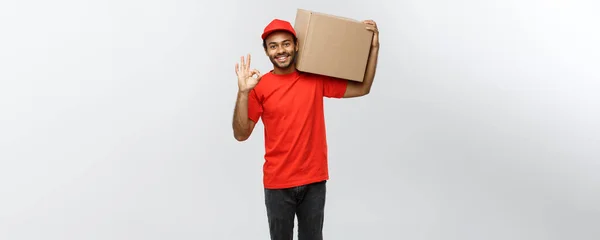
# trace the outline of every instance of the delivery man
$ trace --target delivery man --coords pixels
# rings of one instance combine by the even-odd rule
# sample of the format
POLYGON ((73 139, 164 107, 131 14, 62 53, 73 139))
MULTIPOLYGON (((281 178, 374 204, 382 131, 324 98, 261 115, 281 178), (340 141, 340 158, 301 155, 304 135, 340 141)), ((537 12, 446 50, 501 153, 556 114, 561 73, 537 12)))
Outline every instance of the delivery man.
POLYGON ((265 28, 261 36, 265 53, 273 64, 273 69, 264 75, 257 70, 250 67, 251 59, 250 54, 241 57, 240 62, 234 65, 238 80, 238 90, 232 125, 234 138, 239 141, 244 141, 249 138, 257 122, 262 118, 264 126, 265 150, 263 172, 264 194, 271 240, 286 240, 292 239, 295 216, 298 218, 298 240, 323 240, 324 209, 326 196, 326 182, 329 178, 326 135, 323 107, 323 98, 350 98, 364 96, 369 93, 375 76, 379 47, 379 33, 376 23, 371 20, 364 21, 365 29, 374 32, 364 81, 360 82, 341 79, 298 71, 295 67, 295 61, 298 51, 296 32, 288 21, 274 19, 265 28))

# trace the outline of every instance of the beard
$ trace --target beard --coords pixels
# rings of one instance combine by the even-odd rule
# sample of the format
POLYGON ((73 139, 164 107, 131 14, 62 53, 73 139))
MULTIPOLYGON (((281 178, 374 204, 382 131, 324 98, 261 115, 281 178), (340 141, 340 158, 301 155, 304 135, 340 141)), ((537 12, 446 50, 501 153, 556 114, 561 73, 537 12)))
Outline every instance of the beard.
POLYGON ((273 65, 277 67, 278 68, 286 69, 289 68, 295 64, 297 50, 293 52, 286 52, 282 54, 268 56, 273 65), (283 62, 277 61, 279 60, 276 59, 280 57, 287 57, 287 59, 283 62))

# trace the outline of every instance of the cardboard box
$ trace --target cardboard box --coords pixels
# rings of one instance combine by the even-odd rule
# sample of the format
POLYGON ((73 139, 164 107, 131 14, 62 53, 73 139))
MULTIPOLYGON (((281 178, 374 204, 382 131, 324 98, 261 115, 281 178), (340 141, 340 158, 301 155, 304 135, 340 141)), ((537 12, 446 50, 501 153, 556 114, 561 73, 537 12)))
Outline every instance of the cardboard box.
POLYGON ((367 25, 360 21, 343 17, 301 9, 298 9, 294 24, 294 27, 298 37, 299 51, 296 61, 296 68, 301 71, 330 76, 359 82, 363 81, 367 64, 373 33, 365 28, 367 25))

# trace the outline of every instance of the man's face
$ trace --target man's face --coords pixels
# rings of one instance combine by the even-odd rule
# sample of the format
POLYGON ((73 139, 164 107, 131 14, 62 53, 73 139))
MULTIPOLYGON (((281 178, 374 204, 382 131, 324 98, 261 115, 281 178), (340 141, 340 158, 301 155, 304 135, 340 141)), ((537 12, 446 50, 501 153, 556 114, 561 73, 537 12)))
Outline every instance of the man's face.
POLYGON ((276 32, 271 34, 265 39, 266 45, 266 52, 270 60, 276 67, 281 68, 288 68, 294 64, 296 54, 298 50, 297 46, 294 43, 294 39, 292 34, 287 32, 276 32))

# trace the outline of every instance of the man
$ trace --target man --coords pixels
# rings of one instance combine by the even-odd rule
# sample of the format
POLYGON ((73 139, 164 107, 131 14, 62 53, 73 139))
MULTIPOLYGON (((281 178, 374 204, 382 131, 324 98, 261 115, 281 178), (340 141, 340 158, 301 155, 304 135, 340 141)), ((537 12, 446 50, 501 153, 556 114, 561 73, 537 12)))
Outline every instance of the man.
POLYGON ((262 35, 264 51, 274 66, 272 70, 262 76, 258 70, 250 68, 251 56, 241 57, 241 62, 235 65, 239 89, 232 124, 234 136, 238 141, 244 141, 249 138, 257 122, 261 117, 264 125, 265 149, 263 172, 264 192, 271 240, 284 240, 292 239, 295 216, 298 220, 298 239, 303 240, 323 240, 324 209, 326 190, 326 182, 329 178, 328 172, 326 135, 323 108, 323 98, 351 98, 367 95, 370 91, 375 74, 379 48, 379 33, 376 23, 371 20, 364 21, 366 30, 374 32, 365 78, 363 82, 352 81, 298 71, 295 67, 295 60, 298 50, 297 39, 295 31, 289 22, 276 19, 266 26, 262 35))

